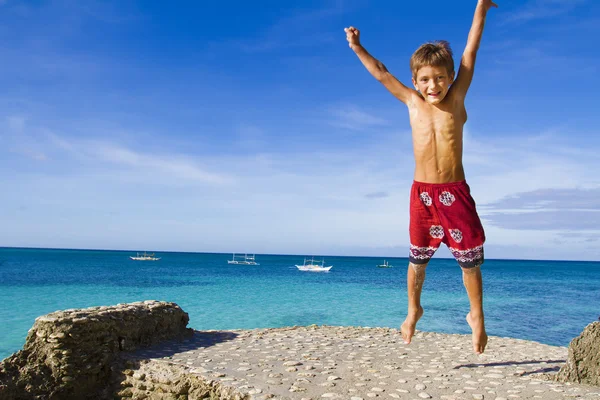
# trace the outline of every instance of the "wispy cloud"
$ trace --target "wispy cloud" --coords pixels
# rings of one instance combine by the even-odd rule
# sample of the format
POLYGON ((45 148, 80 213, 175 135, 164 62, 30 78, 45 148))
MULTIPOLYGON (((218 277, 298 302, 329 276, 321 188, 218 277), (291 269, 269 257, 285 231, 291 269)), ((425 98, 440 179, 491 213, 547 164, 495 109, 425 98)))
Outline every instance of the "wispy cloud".
POLYGON ((513 194, 497 201, 485 204, 482 209, 485 213, 486 220, 492 225, 507 229, 530 230, 573 231, 600 231, 600 187, 593 189, 581 189, 577 188, 565 189, 541 189, 529 192, 513 194))
MULTIPOLYGON (((312 148, 291 153, 270 151, 195 157, 166 150, 145 152, 142 144, 137 148, 97 137, 82 139, 37 129, 35 138, 53 157, 51 163, 62 168, 37 169, 35 174, 20 173, 12 178, 19 181, 0 216, 13 215, 6 223, 34 224, 35 220, 18 211, 24 205, 31 216, 46 214, 46 220, 60 223, 65 235, 76 234, 84 220, 90 226, 103 223, 98 218, 109 215, 110 219, 119 218, 120 234, 135 237, 152 237, 149 233, 138 232, 143 227, 151 232, 161 226, 161 233, 154 236, 158 247, 168 246, 174 249, 198 248, 198 244, 182 238, 201 238, 203 249, 217 251, 232 243, 257 251, 320 252, 331 251, 331 238, 345 246, 395 246, 403 244, 401 224, 390 223, 390 218, 407 207, 399 168, 406 163, 401 159, 391 165, 389 158, 365 157, 365 154, 381 154, 393 145, 389 142, 376 142, 360 148, 314 152, 312 148), (151 215, 152 226, 138 221, 151 215), (22 202, 18 193, 28 192, 27 202, 22 202), (85 215, 85 218, 68 218, 74 214, 85 215)), ((260 134, 262 129, 256 125, 250 125, 248 135, 260 134)), ((46 243, 42 229, 38 238, 46 243)), ((31 132, 33 128, 26 124, 25 130, 31 132)))
MULTIPOLYGON (((205 251, 228 251, 228 242, 259 252, 338 252, 348 254, 369 254, 382 249, 403 256, 408 242, 408 198, 413 162, 409 147, 400 150, 397 136, 385 136, 365 144, 318 152, 308 149, 291 153, 265 149, 259 152, 197 156, 165 150, 158 151, 97 137, 82 139, 35 128, 26 120, 13 119, 14 127, 30 133, 52 158, 73 173, 54 172, 43 177, 18 175, 19 186, 32 195, 43 189, 44 204, 26 203, 30 214, 53 212, 54 218, 76 212, 91 216, 98 212, 118 219, 122 234, 154 240, 157 248, 186 249, 199 247, 184 237, 202 238, 205 251), (147 218, 150 213, 153 226, 161 226, 161 235, 142 234, 140 226, 152 233, 152 226, 144 224, 133 227, 139 218, 147 218), (65 188, 80 193, 76 202, 64 198, 65 188), (397 159, 376 157, 397 148, 399 152, 397 159), (319 229, 306 221, 318 221, 319 229), (143 188, 144 194, 134 191, 134 187, 143 188), (71 204, 72 210, 63 209, 63 204, 71 204), (160 207, 162 202, 170 204, 168 208, 160 207), (131 207, 138 203, 140 211, 131 207)), ((593 173, 600 165, 594 152, 579 147, 568 147, 549 139, 555 130, 519 135, 519 141, 508 143, 503 139, 486 139, 468 130, 465 145, 465 160, 467 175, 485 225, 492 248, 527 242, 529 246, 537 246, 539 252, 553 240, 566 240, 574 249, 593 240, 599 217, 600 179, 593 173), (574 240, 573 230, 583 235, 574 240)), ((264 131, 257 123, 239 126, 240 136, 260 137, 264 131)), ((378 125, 382 119, 358 112, 356 121, 378 125)), ((6 209, 23 219, 22 203, 6 209)), ((64 227, 66 235, 81 230, 80 226, 64 227)), ((28 136, 15 134, 14 141, 28 136)))
POLYGON ((548 211, 528 212, 487 212, 485 217, 488 223, 498 227, 507 229, 528 230, 532 231, 539 230, 560 231, 564 232, 569 231, 596 231, 600 233, 600 210, 552 210, 548 211))
POLYGON ((378 191, 380 192, 375 192, 366 194, 365 197, 369 199, 377 199, 389 197, 389 193, 388 192, 378 191))
MULTIPOLYGON (((284 17, 278 19, 260 33, 258 37, 237 39, 226 42, 226 45, 234 46, 243 52, 251 54, 258 53, 264 53, 281 49, 281 48, 308 47, 314 48, 321 44, 333 43, 336 39, 330 32, 330 25, 326 22, 348 11, 349 6, 344 1, 329 1, 319 9, 303 10, 297 10, 284 17), (310 31, 306 30, 307 25, 311 27, 310 31)), ((224 43, 213 43, 212 47, 221 46, 224 43)))
POLYGON ((551 18, 566 14, 575 8, 589 1, 587 0, 533 0, 527 2, 513 13, 506 16, 503 23, 524 23, 534 20, 551 18))
POLYGON ((348 105, 344 106, 339 106, 335 108, 332 108, 328 111, 333 118, 329 123, 333 126, 353 130, 363 130, 371 127, 378 126, 380 127, 389 125, 389 122, 382 118, 366 112, 354 105, 348 105))
POLYGON ((182 154, 171 154, 145 150, 135 150, 118 143, 96 138, 76 139, 60 135, 47 128, 27 125, 25 118, 12 116, 6 120, 10 131, 6 136, 10 151, 17 154, 38 160, 47 160, 55 164, 70 165, 68 170, 80 171, 84 168, 91 168, 98 169, 102 164, 106 169, 122 168, 121 173, 126 173, 125 167, 130 171, 137 171, 152 175, 156 179, 161 177, 164 182, 182 180, 194 182, 220 185, 231 183, 233 178, 224 174, 212 172, 201 166, 200 158, 182 154))
MULTIPOLYGON (((547 127, 543 132, 525 133, 508 139, 502 135, 502 139, 484 138, 473 134, 469 131, 465 141, 465 168, 478 205, 478 210, 486 228, 491 247, 514 246, 516 252, 523 243, 535 248, 538 253, 543 249, 556 245, 556 240, 568 245, 570 249, 583 251, 585 247, 583 243, 600 236, 600 179, 595 172, 600 166, 596 152, 574 142, 565 140, 564 127, 547 127), (576 240, 573 232, 580 232, 583 236, 576 240)), ((551 251, 552 257, 561 251, 551 251)), ((584 254, 584 258, 595 256, 584 254)))
POLYGON ((135 151, 112 143, 108 143, 88 141, 76 147, 76 151, 83 151, 100 159, 118 165, 132 167, 138 169, 142 169, 153 175, 159 174, 165 176, 169 176, 175 179, 181 179, 203 183, 218 184, 231 183, 232 179, 224 175, 210 172, 199 166, 197 162, 189 159, 189 156, 177 155, 147 154, 139 151, 135 151), (84 146, 89 148, 84 151, 84 146))
POLYGON ((600 211, 600 188, 590 189, 582 189, 574 188, 572 189, 541 189, 529 192, 517 193, 499 200, 495 202, 487 203, 486 208, 493 210, 516 209, 525 210, 546 210, 550 209, 571 210, 595 210, 600 211))

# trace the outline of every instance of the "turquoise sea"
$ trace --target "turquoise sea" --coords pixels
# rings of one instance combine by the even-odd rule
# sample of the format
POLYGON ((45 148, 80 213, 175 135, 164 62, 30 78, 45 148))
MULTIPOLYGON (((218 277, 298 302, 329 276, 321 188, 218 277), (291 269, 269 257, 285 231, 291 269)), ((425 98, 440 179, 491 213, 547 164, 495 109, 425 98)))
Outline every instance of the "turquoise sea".
MULTIPOLYGON (((20 349, 36 317, 56 310, 114 304, 151 299, 177 302, 190 316, 190 327, 197 329, 224 329, 292 326, 314 324, 398 327, 405 317, 407 299, 405 281, 408 260, 404 258, 386 258, 394 268, 384 269, 375 267, 385 258, 325 256, 326 265, 334 265, 329 273, 300 272, 294 265, 303 262, 303 255, 256 255, 258 266, 229 265, 230 254, 156 252, 161 261, 133 261, 128 258, 136 252, 115 251, 0 248, 0 360, 20 349)), ((484 305, 488 334, 531 340, 547 344, 565 346, 600 315, 600 262, 487 260, 482 268, 484 280, 484 305)), ((422 299, 425 313, 417 328, 421 330, 451 333, 470 333, 464 317, 468 311, 468 300, 462 284, 461 271, 454 260, 434 258, 428 268, 422 299)))

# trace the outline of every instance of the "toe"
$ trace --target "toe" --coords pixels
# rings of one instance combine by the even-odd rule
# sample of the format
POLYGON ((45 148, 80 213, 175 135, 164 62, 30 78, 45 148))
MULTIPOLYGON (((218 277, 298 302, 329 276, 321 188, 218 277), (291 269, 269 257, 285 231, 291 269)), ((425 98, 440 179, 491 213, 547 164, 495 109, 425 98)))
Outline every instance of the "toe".
POLYGON ((401 328, 401 334, 405 344, 409 344, 411 341, 411 336, 409 332, 406 328, 402 327, 401 328))

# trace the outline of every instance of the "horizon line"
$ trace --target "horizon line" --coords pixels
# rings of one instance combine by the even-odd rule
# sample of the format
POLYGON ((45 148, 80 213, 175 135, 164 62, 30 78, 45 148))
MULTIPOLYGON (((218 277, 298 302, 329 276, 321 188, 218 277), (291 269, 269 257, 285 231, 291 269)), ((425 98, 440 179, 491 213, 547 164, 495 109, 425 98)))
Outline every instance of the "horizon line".
MULTIPOLYGON (((87 248, 53 247, 10 246, 0 246, 0 249, 17 249, 40 250, 62 250, 83 251, 132 252, 149 251, 147 250, 117 249, 87 248)), ((306 254, 300 253, 296 254, 282 253, 227 252, 193 251, 159 250, 151 250, 155 254, 160 252, 165 253, 201 254, 250 254, 268 256, 297 256, 306 257, 306 254)), ((600 260, 571 260, 549 259, 523 259, 517 258, 513 259, 509 258, 487 258, 483 261, 538 261, 561 262, 573 262, 600 263, 600 260)), ((359 255, 344 255, 326 254, 319 257, 338 257, 361 258, 377 258, 404 259, 408 260, 408 256, 381 256, 359 255)), ((456 260, 451 257, 435 257, 431 259, 456 260)))

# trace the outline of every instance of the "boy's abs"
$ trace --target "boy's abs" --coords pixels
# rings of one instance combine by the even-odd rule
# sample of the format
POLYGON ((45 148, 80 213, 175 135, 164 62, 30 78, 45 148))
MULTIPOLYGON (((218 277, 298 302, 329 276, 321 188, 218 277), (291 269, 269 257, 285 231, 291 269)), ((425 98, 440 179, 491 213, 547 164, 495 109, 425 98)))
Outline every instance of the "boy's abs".
POLYGON ((415 148, 415 159, 416 163, 415 168, 414 180, 419 182, 430 183, 445 183, 456 182, 465 180, 464 170, 462 164, 461 157, 455 154, 445 152, 441 154, 432 149, 427 150, 415 148))

